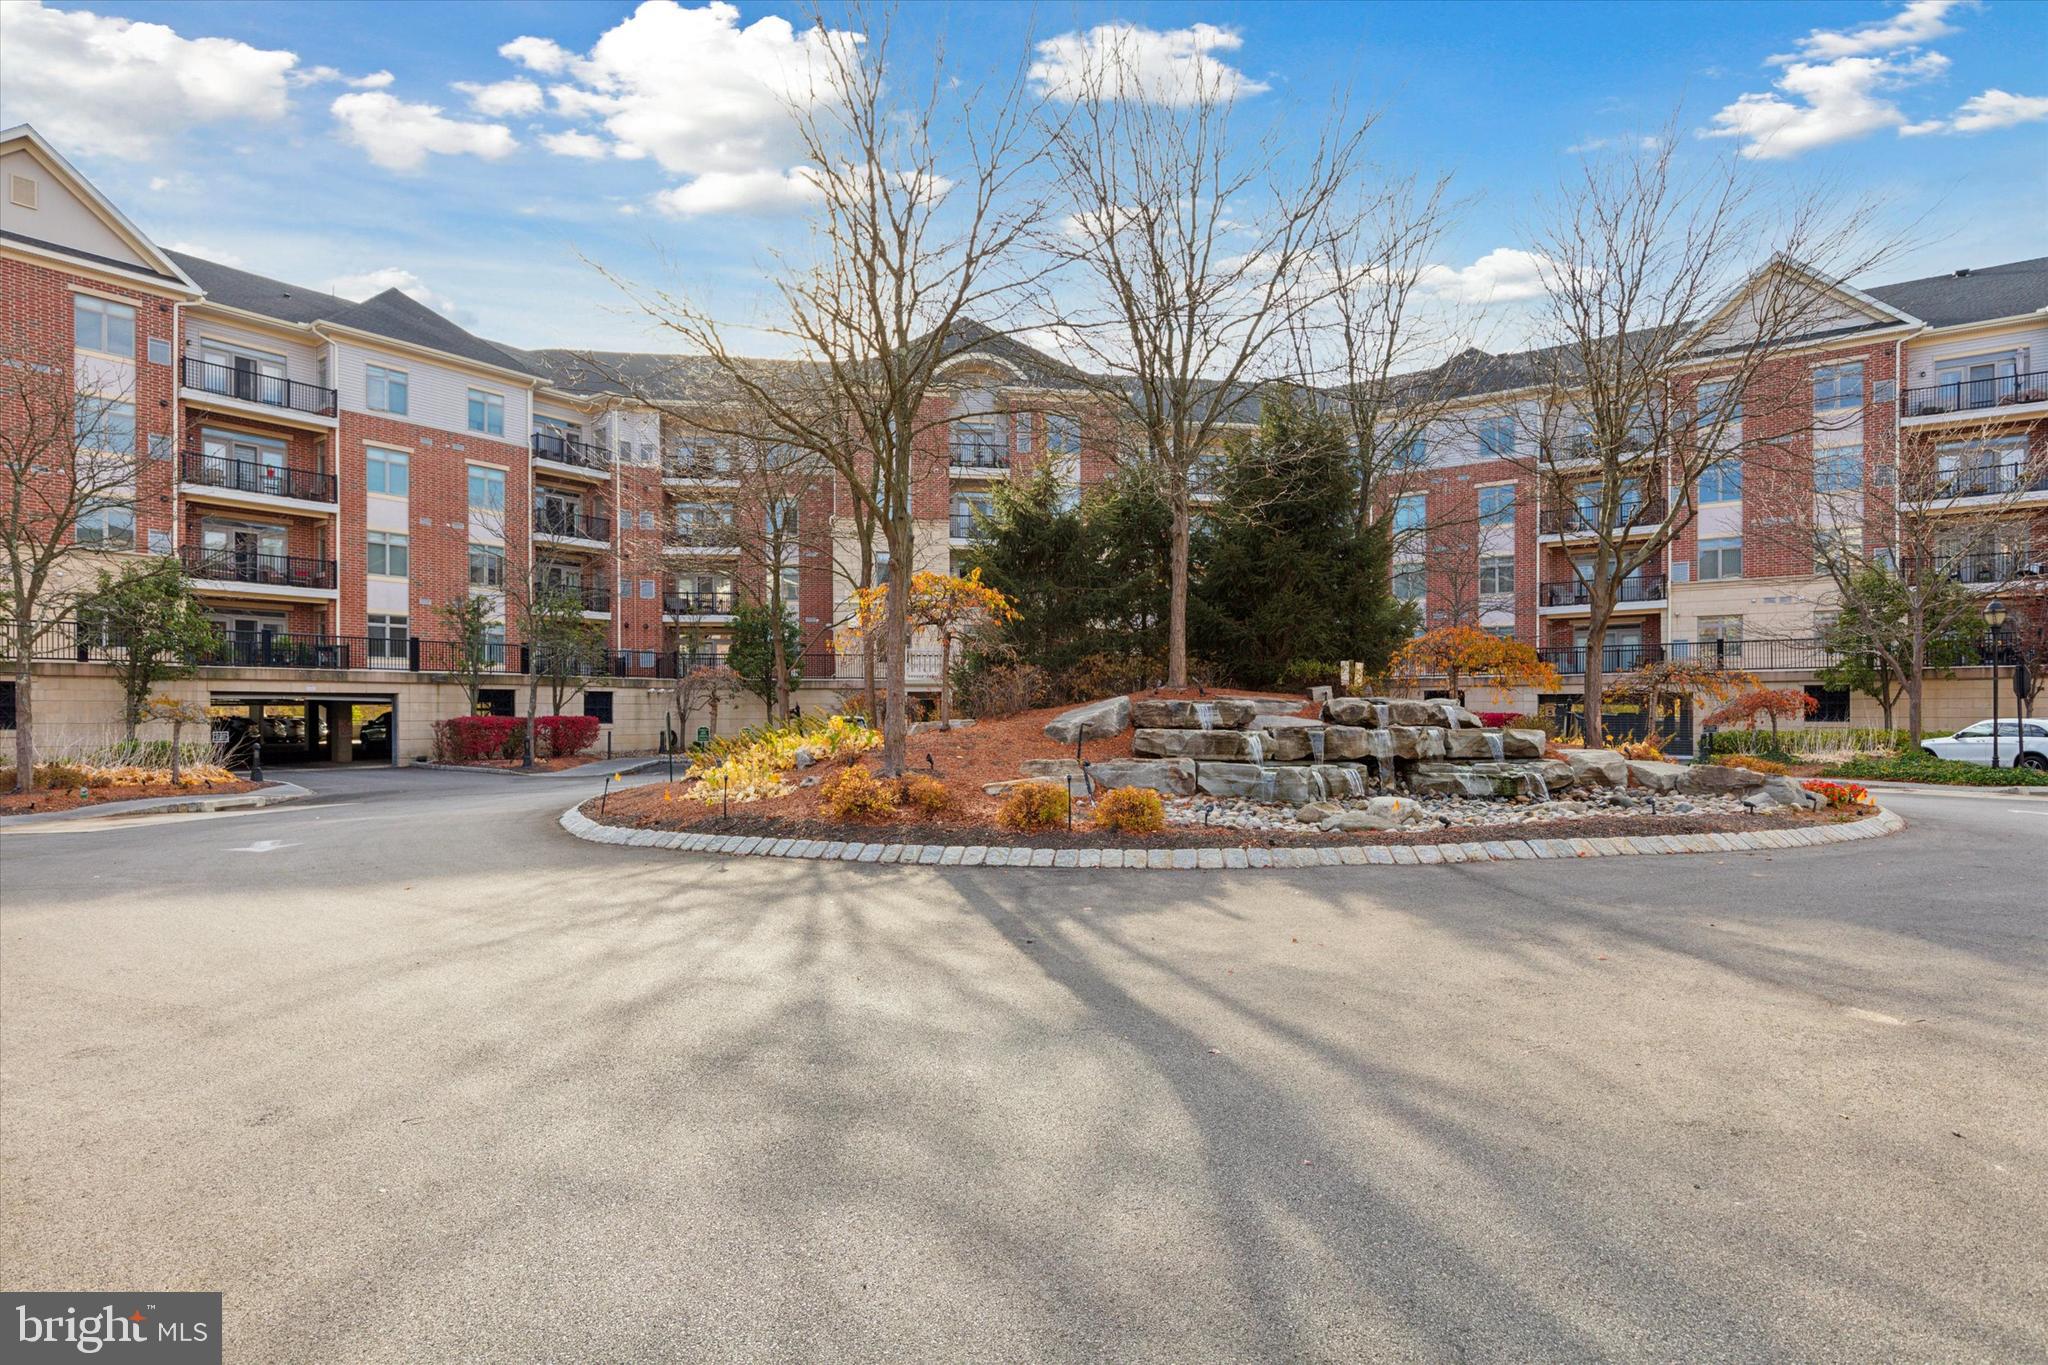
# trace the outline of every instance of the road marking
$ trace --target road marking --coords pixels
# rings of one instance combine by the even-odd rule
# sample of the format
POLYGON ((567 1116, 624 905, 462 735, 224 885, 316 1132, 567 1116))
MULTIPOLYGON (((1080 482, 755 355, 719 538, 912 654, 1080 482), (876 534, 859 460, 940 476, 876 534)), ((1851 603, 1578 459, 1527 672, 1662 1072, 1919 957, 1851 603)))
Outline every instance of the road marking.
POLYGON ((244 847, 228 849, 233 852, 262 853, 272 852, 291 847, 300 846, 295 843, 286 843, 275 840, 261 840, 244 847))

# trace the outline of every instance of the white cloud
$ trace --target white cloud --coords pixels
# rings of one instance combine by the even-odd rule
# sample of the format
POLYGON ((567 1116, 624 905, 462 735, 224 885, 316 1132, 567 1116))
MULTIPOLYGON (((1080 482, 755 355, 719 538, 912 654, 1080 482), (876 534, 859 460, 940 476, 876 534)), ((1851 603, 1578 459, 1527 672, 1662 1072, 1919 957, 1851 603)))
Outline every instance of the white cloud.
POLYGON ((585 159, 603 159, 611 155, 610 145, 602 138, 585 132, 571 130, 544 134, 539 139, 544 148, 554 154, 585 159))
POLYGON ((801 167, 785 172, 770 169, 742 172, 707 172, 687 183, 654 196, 655 207, 669 216, 686 217, 722 213, 774 213, 800 208, 819 197, 815 171, 801 167))
POLYGON ((199 243, 177 240, 161 244, 168 250, 237 268, 243 264, 243 258, 237 254, 199 243))
POLYGON ((1540 297, 1544 289, 1542 274, 1544 257, 1519 248, 1499 247, 1489 252, 1470 265, 1460 268, 1441 265, 1430 266, 1421 273, 1420 282, 1430 293, 1452 301, 1464 303, 1500 303, 1540 297))
POLYGON ((466 122, 445 117, 437 106, 403 101, 385 92, 365 92, 338 97, 330 107, 346 138, 360 147, 376 164, 395 171, 420 170, 429 154, 477 156, 494 161, 510 154, 519 144, 503 124, 466 122))
POLYGON ((395 76, 389 70, 382 70, 360 77, 351 78, 337 68, 326 65, 296 68, 288 75, 292 86, 302 87, 326 83, 339 83, 355 89, 383 89, 395 83, 395 76))
POLYGON ((500 47, 501 55, 539 73, 559 78, 546 89, 554 113, 588 127, 542 135, 542 145, 556 154, 583 158, 652 159, 668 172, 692 179, 658 197, 663 211, 682 214, 783 209, 801 202, 809 193, 801 169, 805 153, 789 116, 789 104, 829 94, 829 44, 859 42, 857 34, 796 28, 786 19, 768 15, 742 27, 739 9, 722 0, 690 9, 669 0, 647 0, 600 37, 587 53, 576 54, 550 39, 526 35, 500 47))
MULTIPOLYGON (((1797 57, 1831 60, 1908 47, 1917 47, 1957 31, 1945 21, 1950 12, 1962 6, 1962 0, 1913 0, 1893 15, 1845 31, 1815 29, 1799 42, 1797 57)), ((1797 58, 1781 55, 1770 58, 1772 64, 1788 64, 1797 58)))
POLYGON ((1159 30, 1121 21, 1059 35, 1039 43, 1028 76, 1049 94, 1070 99, 1078 97, 1093 83, 1129 90, 1122 82, 1126 74, 1146 100, 1164 104, 1192 103, 1205 96, 1230 97, 1261 93, 1270 88, 1215 56, 1240 49, 1243 39, 1236 31, 1201 22, 1183 29, 1159 30))
POLYGON ((1972 97, 1963 104, 1952 118, 1940 118, 1901 127, 1900 134, 1909 136, 1940 132, 1965 134, 1998 130, 2023 123, 2048 120, 2048 97, 2016 95, 1994 88, 1972 97))
POLYGON ((1651 150, 1660 146, 1660 138, 1650 135, 1626 136, 1592 136, 1565 148, 1566 154, 1580 154, 1606 150, 1631 148, 1641 150, 1651 150))
POLYGON ((381 70, 359 78, 348 79, 344 82, 354 89, 373 90, 387 88, 395 82, 395 75, 388 70, 381 70))
POLYGON ((160 153, 171 138, 195 126, 229 120, 276 121, 288 110, 287 78, 299 59, 290 51, 261 49, 230 38, 186 38, 165 25, 48 8, 36 0, 0 2, 0 51, 5 53, 6 79, 0 87, 0 126, 26 120, 67 150, 139 161, 160 153))
POLYGON ((1818 147, 1859 138, 1888 127, 1902 127, 1908 121, 1889 94, 1897 89, 1941 75, 1948 67, 1948 59, 1937 52, 1891 56, 1851 56, 1824 62, 1791 62, 1774 86, 1782 93, 1747 93, 1715 114, 1703 137, 1738 137, 1742 156, 1753 159, 1787 159, 1818 147))
POLYGON ((453 319, 464 312, 453 300, 431 289, 414 272, 396 267, 383 268, 334 278, 324 286, 329 292, 354 301, 361 301, 390 289, 396 289, 425 306, 453 319))
POLYGON ((467 97, 471 108, 490 118, 537 114, 544 106, 545 98, 539 85, 527 79, 513 79, 486 84, 471 82, 456 82, 453 88, 467 97))

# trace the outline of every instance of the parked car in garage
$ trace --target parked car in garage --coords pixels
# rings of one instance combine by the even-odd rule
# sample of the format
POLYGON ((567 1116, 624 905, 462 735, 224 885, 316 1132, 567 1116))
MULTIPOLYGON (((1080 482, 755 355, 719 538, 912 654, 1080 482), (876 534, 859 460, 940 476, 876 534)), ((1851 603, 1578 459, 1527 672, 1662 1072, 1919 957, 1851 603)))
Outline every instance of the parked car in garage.
MULTIPOLYGON (((1996 722, 1997 758, 2000 767, 2013 766, 2016 755, 2021 765, 2037 771, 2048 771, 2048 721, 2001 719, 1996 722)), ((1993 758, 1993 721, 1985 720, 1967 727, 1946 738, 1924 740, 1921 747, 1929 756, 1989 766, 1993 758)))

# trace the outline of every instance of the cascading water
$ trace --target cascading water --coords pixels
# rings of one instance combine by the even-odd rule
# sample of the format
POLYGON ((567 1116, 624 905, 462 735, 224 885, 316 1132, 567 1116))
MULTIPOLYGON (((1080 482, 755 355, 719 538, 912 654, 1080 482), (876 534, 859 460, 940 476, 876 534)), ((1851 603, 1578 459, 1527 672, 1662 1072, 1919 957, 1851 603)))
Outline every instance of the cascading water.
POLYGON ((1540 771, 1531 770, 1528 774, 1528 779, 1533 789, 1533 795, 1538 802, 1548 802, 1551 798, 1547 781, 1540 771))
POLYGON ((1444 716, 1447 728, 1454 730, 1458 728, 1457 713, 1458 708, 1455 702, 1447 699, 1439 699, 1437 706, 1440 714, 1444 716))
POLYGON ((1504 760, 1504 745, 1502 736, 1497 732, 1490 731, 1485 733, 1485 740, 1492 760, 1497 762, 1504 760))
POLYGON ((1197 702, 1192 705, 1198 722, 1199 728, 1205 731, 1213 729, 1217 712, 1214 703, 1197 702))
POLYGON ((1378 702, 1373 704, 1377 728, 1384 730, 1390 724, 1390 708, 1388 704, 1383 702, 1378 702))
POLYGON ((1327 737, 1324 731, 1320 729, 1312 729, 1307 732, 1313 762, 1320 764, 1325 763, 1327 737))
POLYGON ((1264 739, 1263 732, 1254 730, 1244 732, 1248 751, 1248 761, 1262 764, 1264 760, 1264 739))

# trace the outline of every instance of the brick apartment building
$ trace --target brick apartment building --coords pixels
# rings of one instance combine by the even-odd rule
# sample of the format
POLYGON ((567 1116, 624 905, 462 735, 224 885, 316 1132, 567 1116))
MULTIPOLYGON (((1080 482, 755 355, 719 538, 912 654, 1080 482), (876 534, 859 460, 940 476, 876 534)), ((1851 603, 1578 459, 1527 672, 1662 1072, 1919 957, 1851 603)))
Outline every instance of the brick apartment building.
MULTIPOLYGON (((848 612, 857 556, 844 489, 823 480, 766 509, 734 475, 729 450, 690 421, 709 371, 676 356, 515 349, 477 336, 394 289, 359 302, 158 247, 29 127, 0 132, 0 336, 8 352, 54 355, 77 387, 129 418, 142 465, 131 500, 103 508, 80 530, 107 554, 179 556, 222 635, 220 655, 178 688, 219 708, 293 717, 304 745, 345 759, 362 748, 351 726, 381 706, 393 762, 426 752, 429 724, 467 704, 447 676, 445 606, 527 571, 578 593, 609 647, 584 703, 628 747, 648 746, 662 729, 675 669, 721 656, 736 605, 765 599, 772 574, 801 624, 808 708, 856 683, 860 664, 832 647, 848 612), (765 534, 768 516, 794 519, 780 539, 765 534)), ((2048 423, 2048 259, 1839 294, 1843 324, 1779 365, 1783 384, 1829 406, 1817 465, 1832 496, 1877 483, 1915 440, 1938 452, 1945 428, 1974 433, 1949 495, 1956 505, 2026 483, 1996 544, 1956 549, 1961 571, 2002 584, 2048 556, 2048 482, 2039 478, 2048 423)), ((1576 532, 1569 506, 1548 506, 1489 416, 1527 399, 1523 366, 1491 356, 1430 429, 1394 517, 1408 528, 1394 584, 1432 626, 1462 619, 1539 644, 1568 674, 1581 665, 1584 609, 1568 569, 1576 532), (1478 537, 1448 547, 1431 527, 1477 525, 1478 537)), ((1813 679, 1815 623, 1830 597, 1807 552, 1764 532, 1773 503, 1736 470, 1702 491, 1699 518, 1632 587, 1606 642, 1615 665, 1716 641, 1741 643, 1745 666, 1813 679)), ((912 507, 919 568, 945 568, 964 547, 994 481, 1047 462, 1078 489, 1109 471, 1112 432, 1079 376, 1018 342, 987 335, 949 361, 912 507)), ((60 727, 111 715, 117 693, 86 639, 44 678, 41 716, 60 727)), ((506 677, 484 700, 511 707, 521 645, 515 623, 502 628, 506 677)), ((935 655, 912 656, 913 682, 935 683, 935 655)), ((759 719, 758 707, 727 708, 724 728, 759 719)), ((1957 724, 1978 709, 1958 696, 1957 724)))

